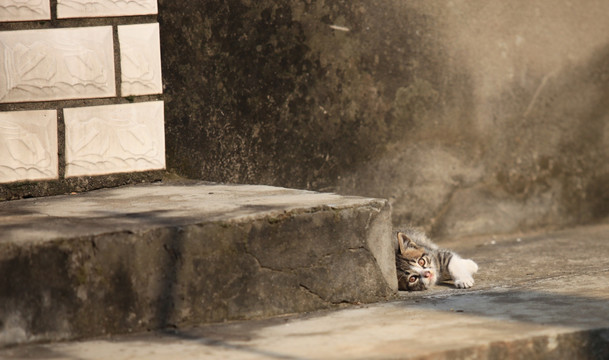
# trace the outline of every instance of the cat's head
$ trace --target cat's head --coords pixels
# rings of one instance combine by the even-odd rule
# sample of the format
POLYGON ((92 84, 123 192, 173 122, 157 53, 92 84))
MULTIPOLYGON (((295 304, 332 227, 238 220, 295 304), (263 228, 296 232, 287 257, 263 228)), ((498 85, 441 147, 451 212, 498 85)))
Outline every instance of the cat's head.
POLYGON ((437 279, 437 271, 435 263, 430 255, 423 246, 417 244, 403 232, 397 232, 398 249, 396 255, 396 261, 398 281, 398 286, 400 290, 417 291, 425 290, 435 284, 437 279))

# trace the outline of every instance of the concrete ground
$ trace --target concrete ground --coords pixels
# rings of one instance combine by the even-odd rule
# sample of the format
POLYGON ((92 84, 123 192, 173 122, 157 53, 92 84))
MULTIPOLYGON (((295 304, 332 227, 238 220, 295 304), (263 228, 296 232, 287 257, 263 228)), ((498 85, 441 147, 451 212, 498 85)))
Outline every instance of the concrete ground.
POLYGON ((214 324, 188 329, 178 329, 63 343, 37 344, 0 350, 0 359, 111 359, 115 360, 138 359, 441 359, 609 359, 609 224, 602 224, 554 232, 496 238, 488 237, 442 241, 441 246, 455 249, 463 256, 476 260, 480 266, 475 285, 471 290, 457 290, 447 286, 440 286, 428 292, 400 294, 400 300, 263 320, 214 324))

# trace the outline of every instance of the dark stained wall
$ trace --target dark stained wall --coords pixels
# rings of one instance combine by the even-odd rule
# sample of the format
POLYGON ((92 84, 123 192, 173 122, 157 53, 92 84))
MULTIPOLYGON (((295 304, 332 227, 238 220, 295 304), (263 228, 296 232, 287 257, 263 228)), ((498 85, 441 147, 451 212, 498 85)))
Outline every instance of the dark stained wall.
MULTIPOLYGON (((222 182, 255 183, 385 197, 394 196, 384 188, 396 181, 407 186, 414 177, 393 178, 391 171, 383 174, 356 174, 365 166, 418 142, 431 140, 441 133, 441 141, 474 156, 481 152, 476 133, 462 130, 471 128, 473 99, 470 75, 454 63, 441 40, 442 26, 436 18, 409 5, 408 1, 160 1, 167 120, 167 160, 170 170, 184 176, 222 182)), ((396 166, 404 168, 412 165, 407 162, 396 166)))
POLYGON ((408 130, 415 121, 412 111, 433 108, 441 98, 449 100, 458 91, 446 83, 446 60, 441 47, 432 36, 435 27, 434 20, 394 1, 209 1, 202 2, 161 1, 160 16, 164 54, 163 61, 169 115, 168 132, 168 163, 177 173, 214 181, 265 183, 301 188, 325 189, 335 187, 342 174, 383 153, 388 142, 400 138, 399 133, 408 130), (397 94, 400 104, 393 106, 397 94))
POLYGON ((609 47, 607 14, 609 2, 591 0, 575 3, 567 1, 415 1, 401 0, 299 1, 277 0, 249 1, 159 1, 167 117, 167 161, 170 171, 182 176, 220 182, 266 184, 386 198, 392 201, 395 225, 419 225, 439 236, 499 233, 576 224, 605 219, 609 213, 609 47))

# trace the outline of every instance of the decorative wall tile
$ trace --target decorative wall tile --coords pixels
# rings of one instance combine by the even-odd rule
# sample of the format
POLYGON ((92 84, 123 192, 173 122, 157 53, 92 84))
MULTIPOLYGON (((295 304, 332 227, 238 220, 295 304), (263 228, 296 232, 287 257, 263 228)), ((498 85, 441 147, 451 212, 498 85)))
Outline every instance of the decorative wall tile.
POLYGON ((160 50, 159 23, 151 24, 127 25, 118 27, 121 59, 121 90, 122 96, 155 94, 162 93, 161 61, 160 50))
POLYGON ((57 8, 58 18, 91 17, 114 16, 146 15, 153 14, 157 14, 157 0, 58 0, 57 8))
POLYGON ((57 130, 57 112, 53 110, 36 110, 34 111, 22 111, 0 112, 0 183, 29 180, 58 179, 57 130))
POLYGON ((0 0, 0 21, 20 21, 43 20, 50 20, 51 17, 50 12, 50 5, 49 0, 0 0))
POLYGON ((113 41, 111 26, 11 31, 0 32, 0 103, 10 102, 38 101, 81 98, 107 97, 115 96, 113 41))
POLYGON ((163 101, 150 102, 64 109, 64 113, 66 144, 66 176, 96 175, 120 172, 128 172, 161 169, 165 168, 163 101))

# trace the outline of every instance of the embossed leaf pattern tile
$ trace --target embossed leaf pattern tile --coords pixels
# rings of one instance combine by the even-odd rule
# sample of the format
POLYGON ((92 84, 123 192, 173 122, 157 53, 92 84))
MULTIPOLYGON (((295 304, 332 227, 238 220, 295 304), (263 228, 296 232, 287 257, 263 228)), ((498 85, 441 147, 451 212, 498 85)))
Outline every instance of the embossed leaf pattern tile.
POLYGON ((158 23, 149 24, 127 25, 118 27, 121 58, 121 92, 123 96, 157 94, 162 93, 161 61, 160 48, 159 27, 158 23))
POLYGON ((58 18, 94 17, 109 16, 119 16, 142 15, 156 14, 158 12, 156 0, 58 0, 57 6, 58 18))
POLYGON ((57 112, 53 110, 36 110, 34 111, 22 111, 0 112, 0 182, 8 182, 28 180, 54 179, 58 177, 57 132, 57 112))
POLYGON ((116 92, 115 88, 112 31, 110 26, 97 27, 12 31, 0 32, 0 99, 2 103, 15 102, 104 97, 114 96, 116 92))
POLYGON ((44 20, 50 20, 51 16, 50 11, 50 5, 49 0, 0 0, 0 21, 21 21, 44 20))
POLYGON ((123 172, 165 169, 164 134, 163 101, 64 109, 66 132, 66 176, 96 175, 123 172))

